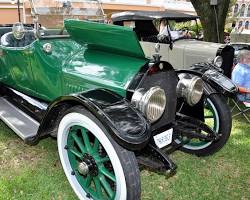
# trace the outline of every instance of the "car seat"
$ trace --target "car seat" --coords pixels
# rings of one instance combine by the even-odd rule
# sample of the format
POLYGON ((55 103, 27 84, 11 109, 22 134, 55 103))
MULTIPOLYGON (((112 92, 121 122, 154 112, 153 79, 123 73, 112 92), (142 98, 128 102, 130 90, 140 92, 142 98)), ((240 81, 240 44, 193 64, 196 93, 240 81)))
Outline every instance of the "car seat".
POLYGON ((238 94, 243 95, 245 95, 249 97, 249 103, 248 101, 246 102, 239 100, 241 99, 236 96, 233 100, 232 98, 233 105, 234 104, 231 110, 232 114, 232 117, 241 116, 242 116, 246 119, 249 124, 250 122, 250 92, 247 91, 242 89, 239 89, 239 90, 238 94))
POLYGON ((19 40, 18 40, 14 37, 12 32, 9 32, 5 34, 1 37, 1 45, 8 47, 23 47, 27 46, 32 43, 36 39, 35 35, 33 31, 26 31, 23 38, 19 40))

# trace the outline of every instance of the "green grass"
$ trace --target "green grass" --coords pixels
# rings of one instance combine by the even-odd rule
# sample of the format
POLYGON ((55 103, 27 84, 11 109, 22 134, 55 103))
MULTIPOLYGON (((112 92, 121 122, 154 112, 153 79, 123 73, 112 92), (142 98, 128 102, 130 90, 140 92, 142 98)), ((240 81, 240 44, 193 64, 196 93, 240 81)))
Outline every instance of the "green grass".
MULTIPOLYGON (((154 173, 143 169, 141 173, 142 187, 142 199, 145 200, 176 200, 188 199, 203 200, 215 199, 218 200, 245 200, 250 199, 250 125, 241 119, 234 121, 232 135, 229 141, 223 149, 212 157, 200 158, 185 154, 181 152, 176 152, 171 156, 178 166, 177 174, 175 176, 168 178, 163 174, 154 173)), ((56 141, 50 138, 41 141, 38 145, 33 147, 26 145, 9 129, 0 121, 0 200, 71 200, 76 198, 70 187, 62 170, 57 152, 56 141)))

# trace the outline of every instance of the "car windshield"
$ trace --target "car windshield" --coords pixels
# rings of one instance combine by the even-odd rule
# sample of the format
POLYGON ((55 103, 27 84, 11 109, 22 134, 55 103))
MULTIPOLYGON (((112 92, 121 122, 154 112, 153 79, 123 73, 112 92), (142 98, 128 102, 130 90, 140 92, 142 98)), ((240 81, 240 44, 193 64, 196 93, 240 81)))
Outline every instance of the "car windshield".
POLYGON ((154 23, 160 33, 167 35, 170 33, 173 40, 180 39, 181 39, 200 38, 202 34, 201 31, 201 27, 199 23, 197 24, 195 20, 183 21, 167 20, 164 19, 160 20, 156 20, 158 21, 154 23))
POLYGON ((104 14, 101 5, 98 0, 30 0, 31 4, 32 14, 37 16, 38 18, 38 22, 43 25, 44 25, 45 23, 46 27, 58 28, 63 27, 64 20, 67 19, 76 19, 85 20, 100 21, 104 21, 104 14))

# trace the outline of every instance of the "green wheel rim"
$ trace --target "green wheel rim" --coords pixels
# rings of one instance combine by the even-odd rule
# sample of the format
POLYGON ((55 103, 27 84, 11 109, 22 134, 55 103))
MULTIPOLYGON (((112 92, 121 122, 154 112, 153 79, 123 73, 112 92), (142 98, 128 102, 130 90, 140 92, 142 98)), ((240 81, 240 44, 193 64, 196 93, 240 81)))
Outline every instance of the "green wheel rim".
MULTIPOLYGON (((205 123, 211 128, 218 133, 219 129, 219 117, 215 106, 211 100, 210 99, 206 99, 204 102, 204 115, 205 123)), ((187 144, 183 146, 189 149, 196 150, 204 148, 210 145, 211 143, 212 142, 207 142, 196 139, 190 140, 187 139, 185 142, 187 142, 187 144)))
POLYGON ((68 153, 69 161, 72 168, 72 175, 74 175, 81 186, 84 189, 88 196, 95 200, 106 200, 114 199, 116 194, 116 178, 113 171, 113 167, 107 154, 97 138, 88 130, 83 127, 74 125, 70 128, 67 140, 67 144, 66 148, 68 153), (79 167, 81 163, 87 164, 88 172, 83 174, 79 167))

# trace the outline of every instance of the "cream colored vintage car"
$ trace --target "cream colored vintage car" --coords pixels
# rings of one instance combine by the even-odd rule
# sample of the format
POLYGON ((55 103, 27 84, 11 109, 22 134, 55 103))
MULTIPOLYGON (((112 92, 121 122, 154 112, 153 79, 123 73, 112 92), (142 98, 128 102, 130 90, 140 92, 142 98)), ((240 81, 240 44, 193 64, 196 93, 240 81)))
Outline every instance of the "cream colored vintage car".
MULTIPOLYGON (((211 61, 214 58, 219 55, 218 50, 222 45, 223 44, 206 42, 193 39, 187 39, 183 40, 179 40, 173 43, 173 48, 171 51, 170 44, 160 44, 160 47, 159 52, 162 57, 162 61, 163 60, 170 62, 175 68, 179 69, 183 69, 195 63, 211 61)), ((143 41, 140 42, 145 54, 150 57, 152 57, 155 52, 155 44, 151 42, 143 41)), ((219 62, 223 60, 218 59, 216 63, 219 65, 223 64, 219 62)))
POLYGON ((205 42, 199 39, 198 28, 197 29, 197 34, 186 37, 181 33, 185 32, 189 34, 189 26, 178 30, 173 30, 175 25, 178 23, 187 23, 189 21, 193 21, 189 24, 197 24, 198 16, 175 12, 165 11, 155 11, 151 12, 145 11, 135 11, 133 12, 126 12, 116 13, 112 15, 113 24, 123 26, 128 26, 134 30, 139 40, 146 56, 151 58, 155 53, 156 48, 159 52, 163 60, 170 62, 176 69, 183 69, 200 62, 206 62, 214 60, 217 66, 221 66, 224 70, 232 67, 234 58, 234 48, 229 45, 209 42, 205 42), (161 21, 164 21, 167 28, 167 33, 164 38, 159 32, 161 21), (178 33, 180 37, 176 38, 176 33, 178 33), (158 42, 159 43, 158 47, 154 48, 158 42))

